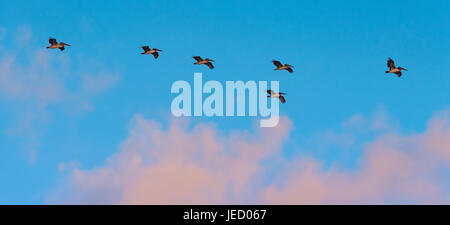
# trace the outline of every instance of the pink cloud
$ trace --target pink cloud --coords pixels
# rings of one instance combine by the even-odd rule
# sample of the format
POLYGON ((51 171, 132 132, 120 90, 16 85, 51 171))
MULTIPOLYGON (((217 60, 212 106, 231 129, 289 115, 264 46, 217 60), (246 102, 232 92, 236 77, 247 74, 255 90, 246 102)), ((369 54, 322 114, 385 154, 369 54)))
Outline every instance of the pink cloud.
POLYGON ((288 137, 292 124, 285 116, 278 127, 267 129, 258 128, 255 132, 236 131, 225 134, 212 125, 200 124, 189 130, 187 121, 174 120, 167 129, 162 129, 161 125, 137 115, 133 120, 129 136, 120 146, 119 152, 110 158, 104 166, 90 170, 74 169, 63 189, 57 194, 48 199, 48 203, 98 203, 121 204, 302 204, 367 204, 398 203, 448 203, 449 199, 445 198, 446 190, 436 178, 440 168, 450 163, 450 126, 448 113, 442 113, 430 120, 427 130, 423 133, 405 136, 388 132, 365 145, 363 154, 356 169, 346 169, 335 165, 330 168, 325 168, 319 159, 302 157, 295 160, 286 160, 280 157, 283 144, 288 137), (263 165, 267 160, 282 170, 269 180, 265 175, 268 171, 263 165))
POLYGON ((156 204, 205 204, 238 202, 251 192, 252 182, 259 180, 258 173, 262 168, 260 162, 280 149, 283 141, 287 136, 292 123, 286 118, 282 118, 280 125, 274 128, 257 130, 255 135, 247 132, 232 132, 228 136, 218 132, 213 126, 205 125, 199 125, 188 131, 186 122, 174 121, 167 130, 161 129, 159 124, 145 119, 138 114, 133 120, 133 127, 130 132, 130 136, 121 144, 119 153, 110 158, 106 166, 90 171, 74 170, 69 183, 70 197, 66 201, 70 203, 89 202, 99 203, 156 204))
POLYGON ((424 133, 408 136, 403 136, 392 133, 388 133, 367 144, 362 158, 359 163, 359 168, 355 171, 344 171, 334 168, 325 171, 318 160, 311 159, 307 160, 300 159, 287 166, 284 171, 288 174, 287 178, 279 180, 262 192, 261 197, 264 203, 275 204, 365 204, 401 203, 405 201, 420 203, 448 203, 449 199, 445 198, 446 188, 441 186, 435 175, 441 166, 450 164, 450 128, 448 110, 445 116, 436 116, 431 119, 427 129, 424 133))

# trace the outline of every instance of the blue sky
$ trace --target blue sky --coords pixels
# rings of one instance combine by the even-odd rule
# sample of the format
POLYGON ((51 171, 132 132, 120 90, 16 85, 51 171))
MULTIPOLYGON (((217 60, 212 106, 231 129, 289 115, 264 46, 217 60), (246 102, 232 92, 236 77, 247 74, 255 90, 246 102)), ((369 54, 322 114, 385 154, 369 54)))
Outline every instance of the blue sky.
MULTIPOLYGON (((47 73, 67 90, 70 97, 48 103, 42 108, 34 98, 19 98, 0 91, 0 179, 5 182, 0 187, 0 203, 44 203, 46 196, 61 183, 66 175, 58 170, 59 163, 76 161, 82 169, 95 168, 116 152, 120 143, 128 136, 130 120, 138 113, 167 125, 171 119, 170 104, 174 96, 170 92, 171 83, 178 80, 193 81, 193 72, 203 72, 203 80, 244 80, 279 80, 281 91, 287 92, 287 104, 280 106, 281 114, 289 117, 295 128, 283 150, 286 158, 299 154, 318 158, 327 164, 340 161, 345 167, 352 167, 361 153, 357 145, 344 154, 333 146, 317 152, 317 143, 313 141, 324 131, 333 130, 340 131, 342 122, 357 114, 370 117, 380 111, 387 113, 402 134, 419 133, 425 131, 427 121, 433 114, 450 106, 450 14, 450 1, 425 1, 204 1, 134 1, 125 3, 121 1, 0 1, 0 59, 14 56, 19 67, 29 68, 34 62, 34 52, 44 51, 50 61, 47 73), (83 92, 82 77, 97 74, 115 77, 110 85, 100 90, 83 92), (400 78, 384 73, 388 56, 409 70, 400 78), (44 49, 50 36, 73 45, 62 52, 44 49), (216 68, 211 71, 207 67, 192 65, 194 54, 214 59, 216 68), (295 66, 295 73, 273 71, 272 58, 295 66), (164 50, 158 59, 140 55, 142 44, 164 50), (297 153, 298 146, 302 146, 303 152, 297 153)), ((254 129, 256 118, 192 118, 193 123, 213 122, 224 132, 236 129, 254 129)), ((358 136, 361 142, 372 139, 375 133, 358 136)))

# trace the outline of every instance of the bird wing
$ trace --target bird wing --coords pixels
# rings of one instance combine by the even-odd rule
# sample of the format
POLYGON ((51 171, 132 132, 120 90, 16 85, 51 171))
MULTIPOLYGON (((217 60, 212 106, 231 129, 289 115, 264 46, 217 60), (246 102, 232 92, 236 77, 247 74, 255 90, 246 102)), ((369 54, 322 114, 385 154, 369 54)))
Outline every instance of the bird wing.
POLYGON ((390 69, 395 69, 395 66, 394 62, 390 57, 387 62, 387 67, 390 69))
POLYGON ((274 60, 272 61, 275 66, 280 67, 282 66, 281 62, 276 60, 274 60))
POLYGON ((51 45, 56 45, 57 43, 57 42, 55 38, 51 38, 50 37, 49 42, 51 45))
POLYGON ((285 69, 291 73, 293 73, 293 69, 289 67, 290 68, 287 68, 285 69))
POLYGON ((146 52, 150 51, 150 50, 149 46, 142 46, 141 48, 146 52))
POLYGON ((267 93, 271 95, 275 94, 276 93, 272 90, 267 90, 267 93))
POLYGON ((283 105, 286 101, 284 97, 283 96, 279 96, 279 98, 282 104, 283 102, 283 105))
POLYGON ((159 53, 157 52, 156 52, 152 53, 152 54, 156 60, 159 56, 159 53))
POLYGON ((211 69, 215 68, 214 67, 212 63, 210 62, 204 64, 206 65, 211 69))
POLYGON ((202 58, 199 56, 193 56, 193 58, 197 61, 202 61, 202 58))
POLYGON ((401 71, 394 73, 399 77, 403 76, 402 75, 402 72, 401 71))

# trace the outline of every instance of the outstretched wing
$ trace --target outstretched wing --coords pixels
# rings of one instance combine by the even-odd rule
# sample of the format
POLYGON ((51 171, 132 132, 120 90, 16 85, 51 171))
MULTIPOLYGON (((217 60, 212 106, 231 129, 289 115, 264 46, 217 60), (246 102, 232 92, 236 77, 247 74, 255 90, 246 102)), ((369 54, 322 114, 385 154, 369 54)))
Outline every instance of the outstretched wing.
POLYGON ((202 58, 199 56, 193 56, 193 58, 197 61, 202 61, 202 58))
POLYGON ((156 60, 159 56, 159 53, 157 52, 156 52, 152 53, 152 54, 156 60))
POLYGON ((272 61, 275 66, 277 67, 281 67, 282 65, 280 61, 274 60, 272 61))
POLYGON ((49 43, 52 45, 56 45, 57 43, 56 39, 54 38, 49 38, 49 43))
POLYGON ((146 52, 150 51, 150 50, 149 46, 142 46, 141 48, 146 52))
POLYGON ((394 62, 390 57, 387 62, 387 67, 390 69, 395 69, 396 68, 394 62))
POLYGON ((284 104, 286 102, 284 96, 280 96, 279 98, 282 104, 283 103, 284 104))
POLYGON ((285 69, 291 73, 293 73, 293 69, 289 67, 290 68, 287 68, 285 69))
POLYGON ((402 75, 402 72, 401 71, 394 73, 399 77, 403 76, 402 75))
POLYGON ((215 68, 214 67, 212 63, 210 62, 204 64, 206 65, 211 69, 215 68))

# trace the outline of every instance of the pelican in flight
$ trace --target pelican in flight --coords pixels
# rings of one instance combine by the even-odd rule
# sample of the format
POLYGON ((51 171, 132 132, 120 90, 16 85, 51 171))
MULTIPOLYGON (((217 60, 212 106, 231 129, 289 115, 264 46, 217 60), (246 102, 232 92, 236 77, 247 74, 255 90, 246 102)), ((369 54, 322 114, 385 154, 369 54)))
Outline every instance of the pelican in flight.
POLYGON ((216 62, 213 60, 208 58, 204 59, 203 59, 199 56, 193 56, 193 58, 198 62, 193 63, 199 65, 204 64, 210 68, 211 69, 215 68, 214 67, 212 63, 210 62, 216 62))
POLYGON ((402 71, 401 73, 402 70, 408 71, 407 69, 400 67, 396 67, 393 60, 390 58, 388 58, 387 65, 387 67, 390 69, 384 73, 393 73, 397 75, 399 77, 403 76, 402 75, 402 71))
POLYGON ((62 51, 66 48, 63 46, 71 46, 71 45, 61 42, 59 44, 55 38, 49 38, 49 40, 50 46, 46 47, 50 49, 54 49, 58 48, 62 51))
POLYGON ((157 53, 163 51, 159 49, 154 48, 152 49, 151 50, 149 46, 144 46, 140 47, 144 50, 144 52, 140 54, 152 54, 156 60, 159 56, 159 53, 157 53))
POLYGON ((291 73, 293 73, 293 69, 292 69, 294 66, 288 64, 282 65, 280 61, 274 60, 272 61, 273 63, 277 68, 273 69, 276 70, 286 70, 290 72, 291 73))
POLYGON ((284 104, 286 102, 284 97, 283 95, 287 94, 285 93, 279 92, 277 93, 272 90, 267 90, 267 93, 270 95, 266 97, 271 98, 278 98, 281 102, 282 103, 284 104))

